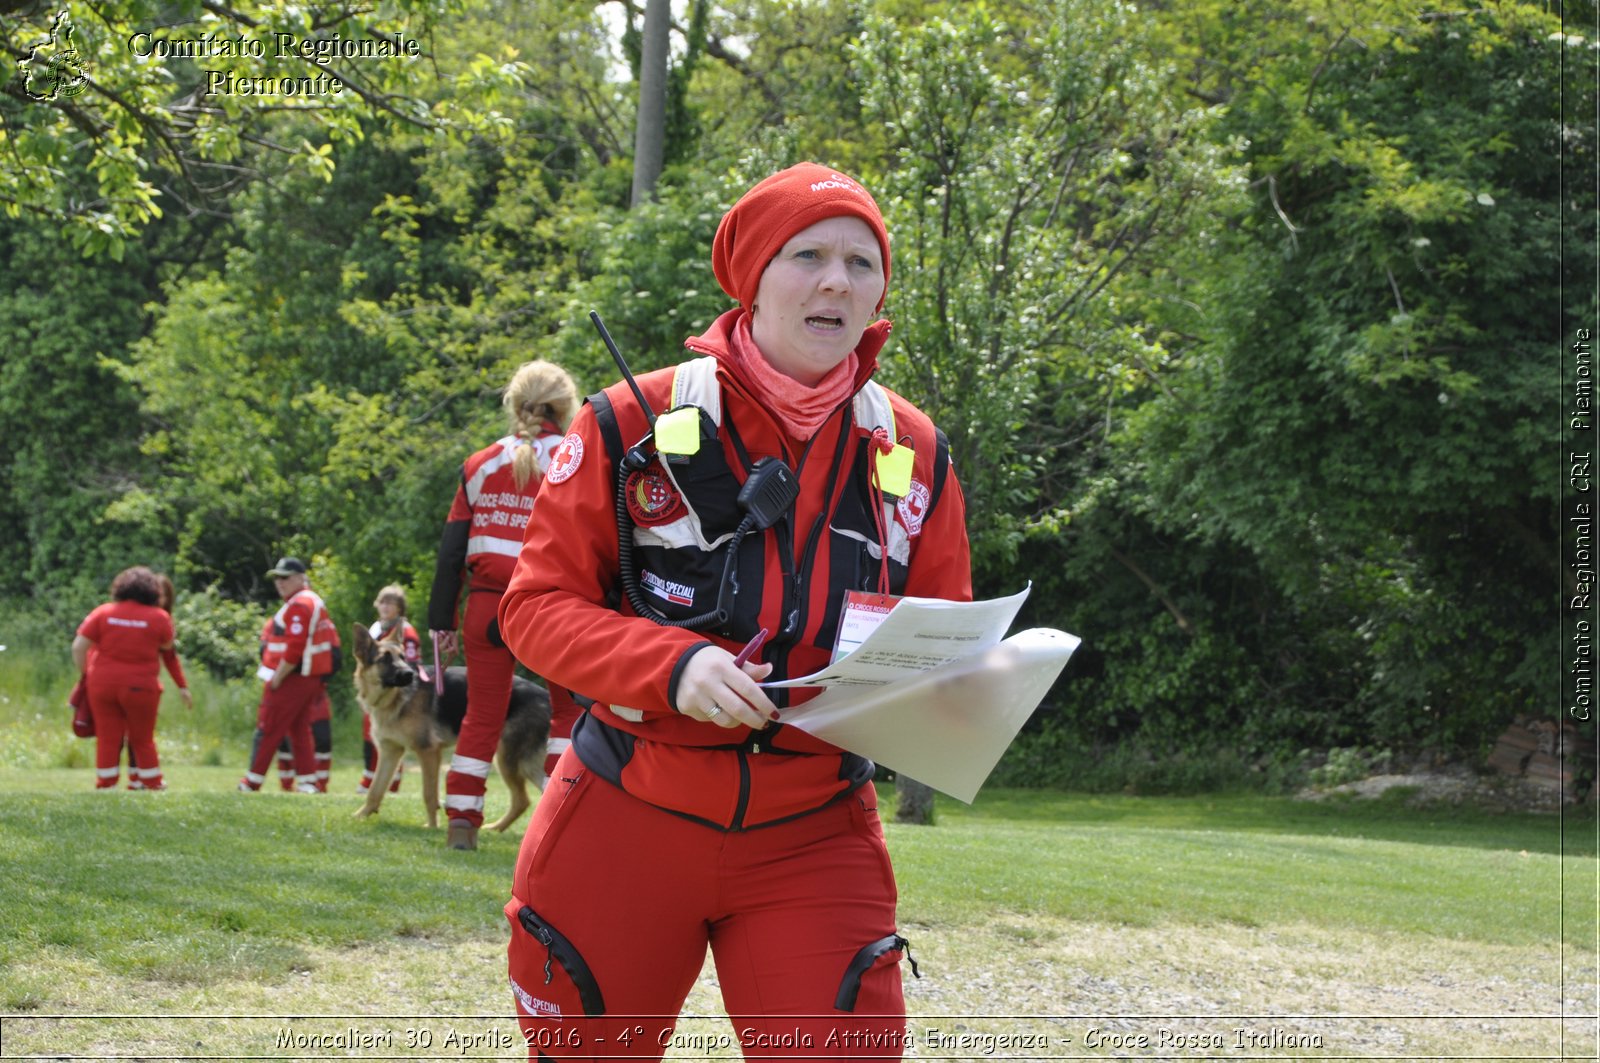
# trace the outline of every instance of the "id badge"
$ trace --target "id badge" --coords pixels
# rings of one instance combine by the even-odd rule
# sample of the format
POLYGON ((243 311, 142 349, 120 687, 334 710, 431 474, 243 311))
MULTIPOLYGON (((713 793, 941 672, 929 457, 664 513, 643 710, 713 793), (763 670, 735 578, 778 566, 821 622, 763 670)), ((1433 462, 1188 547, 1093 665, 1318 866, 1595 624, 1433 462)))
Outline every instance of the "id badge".
POLYGON ((837 662, 855 650, 881 624, 899 600, 900 596, 857 590, 846 591, 843 608, 841 614, 832 662, 837 662))

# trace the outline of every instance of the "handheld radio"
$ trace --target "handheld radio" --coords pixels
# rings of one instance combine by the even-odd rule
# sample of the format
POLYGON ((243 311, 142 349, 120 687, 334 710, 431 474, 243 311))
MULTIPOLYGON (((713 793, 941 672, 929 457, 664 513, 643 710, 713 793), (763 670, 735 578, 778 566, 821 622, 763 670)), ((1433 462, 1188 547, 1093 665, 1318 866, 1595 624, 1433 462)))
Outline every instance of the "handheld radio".
POLYGON ((645 398, 624 359, 597 312, 590 311, 590 319, 651 426, 645 436, 625 450, 615 478, 615 506, 619 540, 619 569, 623 589, 636 613, 664 626, 692 629, 726 625, 732 614, 733 602, 738 593, 737 560, 740 544, 751 531, 763 531, 773 526, 787 514, 800 494, 797 476, 782 460, 771 456, 760 458, 751 468, 737 495, 737 504, 744 515, 729 542, 720 547, 726 554, 715 606, 707 612, 687 619, 671 619, 654 607, 643 594, 633 556, 634 520, 626 500, 627 477, 647 467, 654 458, 654 432, 657 416, 645 398))

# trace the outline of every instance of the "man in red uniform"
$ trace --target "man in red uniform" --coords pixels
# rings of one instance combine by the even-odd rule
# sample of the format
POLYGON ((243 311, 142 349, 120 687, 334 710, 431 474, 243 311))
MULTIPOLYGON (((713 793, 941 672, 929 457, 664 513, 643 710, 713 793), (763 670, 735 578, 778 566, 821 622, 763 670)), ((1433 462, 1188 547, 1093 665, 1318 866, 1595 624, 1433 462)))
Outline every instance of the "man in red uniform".
POLYGON ((318 632, 326 618, 326 606, 310 587, 306 566, 298 558, 284 557, 268 572, 283 603, 273 619, 259 674, 264 682, 249 768, 237 787, 242 791, 259 791, 278 744, 286 734, 291 741, 297 792, 317 793, 316 764, 309 716, 318 697, 323 695, 323 677, 333 672, 333 645, 318 632))
MULTIPOLYGON (((506 718, 516 661, 500 637, 497 616, 500 599, 509 581, 549 458, 578 405, 577 387, 563 369, 542 360, 521 365, 507 386, 503 402, 511 433, 467 458, 442 536, 429 608, 429 623, 443 659, 454 655, 457 618, 464 583, 471 577, 461 626, 467 667, 468 707, 446 777, 447 845, 453 849, 475 850, 482 821, 487 778, 506 718)), ((552 689, 552 746, 563 740, 577 712, 565 692, 552 689)))
POLYGON ((721 287, 740 303, 685 345, 701 357, 637 379, 648 413, 624 383, 591 397, 556 451, 500 614, 506 643, 535 672, 593 699, 530 822, 512 881, 508 974, 531 1058, 660 1058, 709 945, 740 1047, 751 1057, 898 1058, 905 1046, 900 966, 908 945, 896 928, 896 888, 878 816, 872 762, 782 723, 779 711, 816 691, 762 690, 758 682, 802 677, 828 664, 851 592, 971 599, 964 504, 943 437, 923 412, 871 379, 889 324, 877 320, 890 272, 889 240, 875 202, 853 179, 827 168, 803 163, 756 185, 721 221, 712 251, 721 287), (758 665, 734 655, 765 629, 758 665))

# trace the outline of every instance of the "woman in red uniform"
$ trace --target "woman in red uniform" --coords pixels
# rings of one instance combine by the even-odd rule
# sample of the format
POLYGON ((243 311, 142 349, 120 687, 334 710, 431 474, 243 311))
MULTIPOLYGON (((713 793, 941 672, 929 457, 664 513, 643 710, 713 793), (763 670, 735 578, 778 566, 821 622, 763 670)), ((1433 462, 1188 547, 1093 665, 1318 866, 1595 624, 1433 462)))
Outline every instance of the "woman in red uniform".
MULTIPOLYGON (((506 718, 516 661, 500 637, 496 614, 512 571, 546 466, 580 402, 576 386, 566 371, 547 361, 522 364, 507 386, 502 400, 509 422, 509 434, 469 457, 462 467, 460 481, 441 539, 428 617, 442 659, 453 657, 463 584, 469 583, 461 629, 467 669, 468 705, 446 778, 447 845, 453 849, 475 849, 483 814, 486 781, 506 718)), ((553 704, 562 692, 551 690, 553 704)))
POLYGON ((161 607, 162 593, 158 576, 146 567, 138 566, 121 571, 112 584, 112 601, 93 610, 79 626, 71 649, 76 666, 86 679, 86 688, 95 725, 97 789, 115 788, 119 780, 121 753, 125 737, 138 767, 130 767, 130 789, 165 790, 154 734, 162 688, 158 674, 164 657, 186 705, 192 707, 192 698, 174 648, 174 627, 170 614, 161 607))
MULTIPOLYGON (((404 589, 396 584, 390 584, 380 590, 373 603, 379 618, 369 627, 369 635, 375 640, 389 639, 403 646, 406 661, 414 668, 422 670, 421 643, 417 631, 406 618, 407 601, 404 589)), ((365 795, 372 784, 379 751, 372 740, 370 717, 363 713, 363 736, 364 770, 356 792, 365 795)), ((399 790, 403 765, 403 760, 397 767, 388 792, 395 793, 399 790)))
POLYGON ((905 1038, 895 886, 877 812, 872 763, 781 723, 781 708, 815 692, 762 691, 757 682, 810 674, 830 660, 847 591, 971 599, 964 505, 942 435, 916 407, 871 380, 889 325, 878 319, 890 274, 890 244, 875 201, 857 182, 833 169, 802 163, 758 183, 723 217, 712 248, 715 276, 739 304, 685 344, 699 358, 638 378, 648 413, 625 383, 590 398, 555 454, 500 614, 506 642, 531 669, 592 699, 526 832, 509 901, 511 986, 532 1057, 634 1056, 659 1060, 709 944, 737 1039, 749 1056, 899 1058, 905 1038), (738 665, 735 654, 765 628, 770 636, 753 662, 738 665))

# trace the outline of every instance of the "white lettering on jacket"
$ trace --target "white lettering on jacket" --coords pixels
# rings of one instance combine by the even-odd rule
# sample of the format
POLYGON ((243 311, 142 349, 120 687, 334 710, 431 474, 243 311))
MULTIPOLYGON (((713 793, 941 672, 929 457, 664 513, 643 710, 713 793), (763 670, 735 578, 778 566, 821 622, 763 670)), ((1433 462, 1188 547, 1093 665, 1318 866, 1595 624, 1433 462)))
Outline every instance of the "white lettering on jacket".
POLYGON ((526 1014, 533 1015, 543 1015, 555 1017, 560 1017, 562 1013, 559 1005, 534 997, 530 994, 514 979, 510 979, 511 987, 519 1005, 526 1014))

